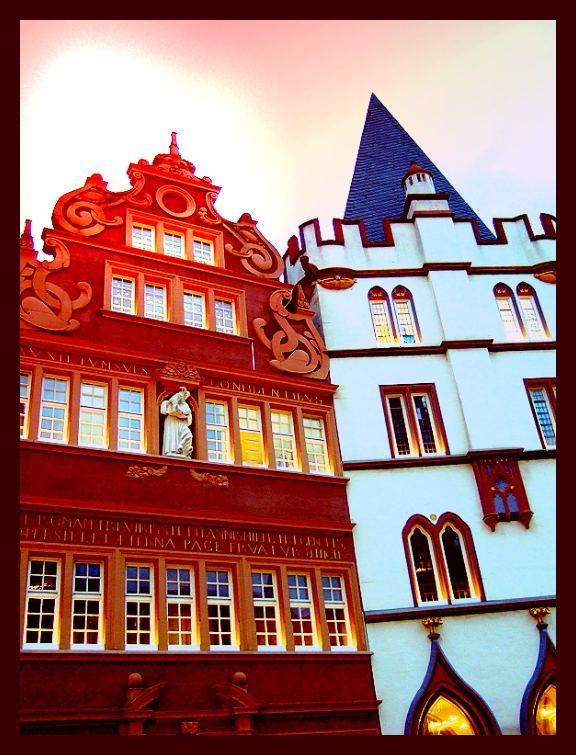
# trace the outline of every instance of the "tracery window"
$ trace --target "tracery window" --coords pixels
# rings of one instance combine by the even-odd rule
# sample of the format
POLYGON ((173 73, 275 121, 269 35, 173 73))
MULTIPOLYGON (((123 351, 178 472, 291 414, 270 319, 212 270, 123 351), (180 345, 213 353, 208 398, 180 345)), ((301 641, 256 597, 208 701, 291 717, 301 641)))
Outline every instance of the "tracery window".
POLYGON ((443 514, 435 524, 421 515, 416 515, 410 518, 403 531, 405 549, 415 604, 452 603, 475 599, 484 599, 480 576, 470 530, 460 518, 453 514, 443 514))
POLYGON ((476 479, 483 511, 483 520, 493 531, 499 522, 519 521, 528 528, 533 513, 530 508, 517 461, 513 458, 495 457, 475 459, 472 464, 476 479))
POLYGON ((411 292, 405 286, 397 286, 393 289, 390 300, 386 291, 379 286, 375 286, 368 292, 368 299, 375 337, 378 343, 392 345, 408 345, 422 341, 411 292))
POLYGON ((493 289, 496 302, 507 339, 514 341, 527 339, 534 340, 541 340, 549 337, 549 332, 535 290, 525 282, 518 284, 515 296, 511 288, 500 281, 493 289))
POLYGON ((376 341, 385 344, 392 344, 396 342, 395 334, 392 323, 392 315, 387 294, 381 287, 373 287, 368 294, 369 302, 376 341))

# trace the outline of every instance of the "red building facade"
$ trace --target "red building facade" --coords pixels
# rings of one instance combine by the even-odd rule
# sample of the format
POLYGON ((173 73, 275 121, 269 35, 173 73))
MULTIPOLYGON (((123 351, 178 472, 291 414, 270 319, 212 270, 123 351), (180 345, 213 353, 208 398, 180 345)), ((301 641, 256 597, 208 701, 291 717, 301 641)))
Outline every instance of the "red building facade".
POLYGON ((174 134, 169 152, 128 166, 131 190, 111 193, 98 173, 56 202, 52 228, 43 231, 45 259, 38 259, 28 223, 21 238, 21 721, 24 734, 379 734, 378 709, 362 617, 350 521, 333 412, 333 394, 323 342, 301 290, 280 281, 284 262, 246 213, 235 223, 222 218, 212 205, 220 189, 180 156, 174 134))

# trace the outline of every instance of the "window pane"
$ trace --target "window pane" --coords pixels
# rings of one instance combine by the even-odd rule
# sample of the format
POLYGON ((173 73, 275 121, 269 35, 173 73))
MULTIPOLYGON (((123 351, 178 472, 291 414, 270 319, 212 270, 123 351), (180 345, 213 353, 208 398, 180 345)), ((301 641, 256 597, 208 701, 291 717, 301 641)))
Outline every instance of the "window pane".
POLYGON ((276 461, 276 467, 280 469, 292 469, 296 468, 296 451, 292 416, 290 412, 271 411, 271 420, 276 461))
POLYGON ((399 396, 389 396, 387 400, 390 416, 397 455, 407 455, 411 453, 409 438, 406 421, 403 398, 399 396))
POLYGON ((303 425, 307 451, 309 466, 311 472, 323 472, 328 471, 328 457, 324 427, 324 423, 322 419, 318 417, 303 417, 303 425))
POLYGON ((137 224, 133 224, 132 229, 132 245, 133 247, 149 251, 153 251, 155 247, 154 236, 154 228, 137 224))
POLYGON ((460 538, 456 531, 448 525, 443 532, 441 538, 449 576, 452 592, 454 599, 461 599, 471 597, 471 593, 460 538))
POLYGON ((166 287, 161 285, 145 284, 145 288, 144 315, 149 318, 160 320, 166 320, 167 316, 166 299, 166 287))
POLYGON ((534 301, 532 296, 519 296, 518 299, 522 312, 527 333, 530 338, 545 338, 546 334, 534 301))
POLYGON ((195 239, 193 243, 193 257, 194 261, 206 264, 214 264, 213 243, 205 240, 195 239))
POLYGON ((184 238, 183 234, 176 232, 166 231, 163 238, 164 246, 164 253, 167 255, 182 258, 184 257, 184 238))
POLYGON ((382 343, 393 343, 393 337, 388 317, 387 304, 386 300, 370 300, 370 306, 375 334, 377 342, 382 343))
POLYGON ((420 734, 425 735, 475 735, 476 733, 471 720, 462 708, 445 697, 440 695, 430 707, 423 719, 420 729, 420 734))
POLYGON ((63 442, 67 441, 68 380, 49 377, 44 377, 42 383, 42 392, 40 412, 40 427, 39 438, 63 442))
POLYGON ((234 308, 234 303, 231 301, 219 299, 215 299, 215 319, 216 317, 215 327, 216 331, 225 333, 234 334, 236 333, 234 308))
POLYGON ((185 292, 183 296, 184 310, 184 324, 188 326, 202 328, 206 328, 205 311, 205 300, 203 295, 191 292, 185 292))
POLYGON ((506 336, 512 340, 523 339, 523 334, 514 309, 511 297, 509 296, 498 296, 496 299, 506 336))
POLYGON ((135 281, 131 279, 118 276, 112 277, 112 287, 111 310, 131 314, 135 314, 135 281))
POLYGON ((262 465, 264 460, 260 410, 258 407, 244 406, 238 406, 238 412, 242 458, 242 463, 250 465, 262 465))
POLYGON ((212 461, 230 461, 229 433, 227 405, 219 402, 206 401, 206 431, 208 455, 208 459, 212 461))
POLYGON ((404 343, 416 343, 416 330, 409 301, 394 301, 394 305, 398 322, 400 341, 404 343))
POLYGON ((417 584, 421 602, 438 601, 438 596, 435 573, 428 539, 420 529, 415 529, 413 533, 410 537, 410 542, 417 584))
POLYGON ((555 424, 553 419, 550 405, 544 388, 534 388, 530 390, 530 394, 542 435, 546 446, 556 446, 555 424))
POLYGON ((435 439, 429 406, 429 400, 427 396, 423 395, 415 395, 413 398, 414 407, 419 430, 421 439, 421 444, 423 453, 435 453, 437 449, 435 439))

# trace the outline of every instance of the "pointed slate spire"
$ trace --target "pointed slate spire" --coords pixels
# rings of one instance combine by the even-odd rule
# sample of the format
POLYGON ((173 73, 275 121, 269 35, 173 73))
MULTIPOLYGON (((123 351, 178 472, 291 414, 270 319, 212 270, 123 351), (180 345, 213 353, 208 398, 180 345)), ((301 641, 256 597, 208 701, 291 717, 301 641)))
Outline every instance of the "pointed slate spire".
POLYGON ((441 172, 373 93, 370 100, 345 210, 345 219, 364 219, 368 241, 383 240, 382 218, 396 218, 401 216, 406 198, 402 183, 409 165, 414 161, 432 174, 436 192, 450 192, 449 205, 457 218, 473 218, 477 220, 481 238, 493 239, 494 235, 441 172))

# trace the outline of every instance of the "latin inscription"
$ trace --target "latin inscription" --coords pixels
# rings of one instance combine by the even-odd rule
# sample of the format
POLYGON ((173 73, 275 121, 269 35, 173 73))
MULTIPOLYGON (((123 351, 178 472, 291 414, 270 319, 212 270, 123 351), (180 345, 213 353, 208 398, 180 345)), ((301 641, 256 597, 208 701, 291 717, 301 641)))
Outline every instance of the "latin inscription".
POLYGON ((283 389, 265 386, 260 386, 244 382, 225 379, 220 379, 210 378, 207 384, 212 387, 226 389, 245 394, 250 394, 263 396, 273 398, 287 399, 302 402, 321 404, 325 404, 323 398, 315 395, 287 389, 283 389))
POLYGON ((74 366, 84 366, 109 371, 138 375, 150 375, 150 370, 144 366, 122 362, 115 360, 111 360, 77 354, 35 348, 31 346, 22 345, 20 351, 21 357, 31 357, 37 359, 42 359, 46 361, 74 366))
POLYGON ((343 535, 320 535, 193 525, 136 521, 99 517, 78 517, 56 514, 48 514, 25 512, 21 518, 21 540, 72 545, 84 545, 138 548, 142 549, 193 553, 250 556, 339 561, 349 557, 349 545, 343 535))

